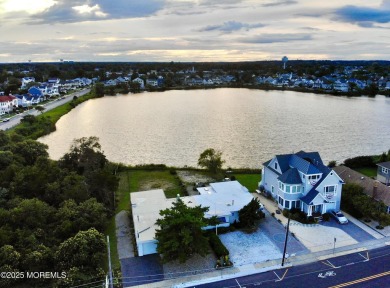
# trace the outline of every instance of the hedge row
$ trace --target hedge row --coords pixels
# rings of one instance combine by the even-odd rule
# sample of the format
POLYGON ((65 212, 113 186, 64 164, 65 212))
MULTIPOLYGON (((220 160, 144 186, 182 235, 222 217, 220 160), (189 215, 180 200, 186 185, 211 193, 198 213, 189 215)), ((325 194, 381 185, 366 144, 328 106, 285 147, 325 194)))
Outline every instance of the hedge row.
POLYGON ((208 236, 210 245, 217 257, 218 258, 228 255, 229 255, 229 251, 228 250, 224 245, 216 234, 210 231, 209 235, 208 236))

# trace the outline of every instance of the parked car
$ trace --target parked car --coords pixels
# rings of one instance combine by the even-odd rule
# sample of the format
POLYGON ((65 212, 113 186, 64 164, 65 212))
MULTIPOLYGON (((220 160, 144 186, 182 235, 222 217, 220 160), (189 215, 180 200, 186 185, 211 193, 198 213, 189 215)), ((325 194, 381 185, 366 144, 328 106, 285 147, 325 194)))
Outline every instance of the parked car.
POLYGON ((263 211, 264 209, 264 205, 261 203, 259 203, 259 210, 263 211))
POLYGON ((331 214, 338 222, 338 223, 342 224, 346 224, 348 223, 348 219, 339 211, 332 211, 331 214))
POLYGON ((5 118, 1 121, 3 122, 7 122, 10 121, 10 118, 5 118))

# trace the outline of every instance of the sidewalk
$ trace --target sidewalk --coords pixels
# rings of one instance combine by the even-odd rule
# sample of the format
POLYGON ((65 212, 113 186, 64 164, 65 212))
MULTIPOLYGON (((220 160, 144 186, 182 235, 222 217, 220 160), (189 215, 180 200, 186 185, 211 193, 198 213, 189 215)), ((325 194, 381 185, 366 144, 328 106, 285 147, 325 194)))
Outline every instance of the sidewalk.
POLYGON ((153 288, 172 287, 178 288, 191 287, 202 284, 215 282, 228 279, 233 279, 239 277, 275 270, 288 267, 302 265, 331 258, 354 253, 382 247, 386 245, 390 245, 387 238, 382 238, 364 242, 349 246, 340 247, 335 249, 333 254, 333 249, 291 257, 286 260, 284 267, 281 267, 281 259, 274 260, 256 264, 246 265, 239 267, 235 267, 223 270, 216 270, 212 272, 169 280, 137 286, 131 286, 134 287, 153 288))

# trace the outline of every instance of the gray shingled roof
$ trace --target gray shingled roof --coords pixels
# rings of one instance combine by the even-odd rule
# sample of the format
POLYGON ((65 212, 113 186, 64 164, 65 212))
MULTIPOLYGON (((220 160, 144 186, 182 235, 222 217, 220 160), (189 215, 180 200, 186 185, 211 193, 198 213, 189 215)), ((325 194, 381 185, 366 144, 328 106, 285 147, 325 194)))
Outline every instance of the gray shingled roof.
POLYGON ((379 166, 384 167, 388 169, 390 169, 390 161, 386 162, 384 162, 376 164, 379 166))
POLYGON ((343 179, 345 183, 353 183, 361 185, 363 188, 364 193, 373 198, 374 185, 377 184, 377 190, 375 200, 382 201, 385 205, 390 206, 390 187, 387 186, 371 178, 364 175, 345 166, 337 166, 332 169, 343 179))

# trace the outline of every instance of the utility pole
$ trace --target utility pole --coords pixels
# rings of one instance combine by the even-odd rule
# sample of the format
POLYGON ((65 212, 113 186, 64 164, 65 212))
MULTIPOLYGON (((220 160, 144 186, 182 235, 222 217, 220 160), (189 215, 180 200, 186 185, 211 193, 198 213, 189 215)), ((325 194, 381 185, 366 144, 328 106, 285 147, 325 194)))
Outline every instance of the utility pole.
POLYGON ((113 288, 113 279, 112 272, 111 261, 110 248, 109 237, 107 234, 107 242, 108 256, 109 272, 109 282, 110 288, 113 288))
POLYGON ((333 254, 335 253, 336 237, 334 237, 334 241, 333 254))
POLYGON ((284 266, 286 251, 287 247, 288 235, 289 231, 290 217, 290 212, 288 212, 288 220, 286 230, 285 242, 284 247, 282 262, 281 266, 284 266))

